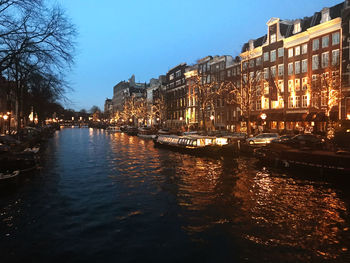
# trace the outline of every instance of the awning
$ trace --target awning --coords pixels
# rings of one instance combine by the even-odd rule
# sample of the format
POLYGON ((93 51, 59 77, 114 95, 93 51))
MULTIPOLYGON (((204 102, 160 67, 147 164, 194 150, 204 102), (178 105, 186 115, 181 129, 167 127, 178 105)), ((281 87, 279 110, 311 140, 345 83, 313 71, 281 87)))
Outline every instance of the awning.
POLYGON ((294 121, 292 122, 299 121, 304 121, 306 117, 306 114, 304 113, 289 113, 291 114, 287 114, 286 117, 286 121, 294 121))
POLYGON ((305 121, 312 122, 310 121, 314 121, 317 115, 317 113, 315 112, 314 112, 307 114, 307 115, 305 119, 305 121))
POLYGON ((272 121, 282 121, 284 120, 284 116, 282 112, 278 112, 280 113, 271 113, 267 114, 267 120, 272 121))

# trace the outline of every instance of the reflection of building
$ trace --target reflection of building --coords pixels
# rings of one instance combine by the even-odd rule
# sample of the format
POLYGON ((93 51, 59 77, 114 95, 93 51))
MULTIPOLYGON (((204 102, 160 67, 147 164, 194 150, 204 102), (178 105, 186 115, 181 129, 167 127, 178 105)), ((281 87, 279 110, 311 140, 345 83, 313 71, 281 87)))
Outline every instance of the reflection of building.
POLYGON ((166 97, 167 119, 167 125, 172 126, 181 126, 185 125, 186 98, 186 82, 184 73, 187 66, 186 63, 182 63, 169 70, 166 75, 167 88, 166 89, 166 97))
POLYGON ((338 120, 339 112, 339 105, 336 100, 340 90, 340 78, 341 74, 340 59, 340 53, 342 49, 341 36, 341 11, 344 3, 329 8, 325 8, 320 12, 316 12, 313 16, 291 21, 272 18, 267 22, 268 30, 267 35, 247 43, 243 46, 241 55, 242 59, 242 71, 245 76, 249 74, 260 76, 260 88, 255 90, 253 96, 251 118, 256 124, 264 122, 260 117, 262 113, 266 114, 267 127, 272 130, 310 130, 325 131, 325 125, 328 114, 331 120, 338 120))

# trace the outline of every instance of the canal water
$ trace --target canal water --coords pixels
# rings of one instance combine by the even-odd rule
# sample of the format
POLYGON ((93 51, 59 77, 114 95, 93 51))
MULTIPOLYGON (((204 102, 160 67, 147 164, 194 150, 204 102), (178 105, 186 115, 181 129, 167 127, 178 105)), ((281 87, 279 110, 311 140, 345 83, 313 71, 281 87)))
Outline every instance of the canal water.
POLYGON ((153 142, 119 133, 109 134, 102 130, 77 128, 60 130, 48 142, 43 156, 42 169, 22 182, 14 189, 0 192, 0 262, 350 262, 350 204, 349 185, 339 184, 311 175, 287 174, 281 171, 270 171, 258 165, 255 159, 242 157, 236 160, 215 160, 185 155, 153 147, 153 142))

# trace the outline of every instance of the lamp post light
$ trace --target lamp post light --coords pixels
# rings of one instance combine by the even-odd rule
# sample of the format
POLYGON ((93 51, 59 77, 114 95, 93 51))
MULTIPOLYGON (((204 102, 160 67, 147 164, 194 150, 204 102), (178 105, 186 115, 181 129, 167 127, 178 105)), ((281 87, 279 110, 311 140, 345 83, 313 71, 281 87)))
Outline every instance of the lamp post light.
POLYGON ((215 119, 214 115, 211 115, 210 118, 212 126, 213 131, 214 129, 214 119, 215 119))
POLYGON ((266 121, 265 121, 267 117, 268 116, 264 113, 263 112, 260 116, 263 121, 263 132, 265 129, 266 121))

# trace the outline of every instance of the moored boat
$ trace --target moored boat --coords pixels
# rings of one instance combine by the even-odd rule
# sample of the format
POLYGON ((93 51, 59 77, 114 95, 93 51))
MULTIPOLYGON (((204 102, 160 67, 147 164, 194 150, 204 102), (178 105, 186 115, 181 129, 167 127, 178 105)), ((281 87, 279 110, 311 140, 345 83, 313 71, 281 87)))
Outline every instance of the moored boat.
POLYGON ((20 171, 18 170, 10 172, 0 172, 0 185, 6 185, 17 182, 18 176, 20 173, 20 171))
POLYGON ((121 131, 120 127, 116 126, 110 126, 106 128, 106 132, 112 133, 121 132, 121 131))
POLYGON ((186 136, 170 135, 158 135, 158 137, 153 140, 155 147, 161 147, 185 153, 203 156, 207 156, 216 158, 220 157, 225 156, 233 157, 236 152, 237 148, 237 144, 232 143, 229 145, 229 138, 219 138, 207 136, 193 135, 186 136))
POLYGON ((138 132, 137 136, 144 139, 154 139, 156 136, 155 131, 151 129, 148 127, 142 127, 138 129, 138 132))

